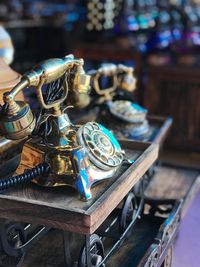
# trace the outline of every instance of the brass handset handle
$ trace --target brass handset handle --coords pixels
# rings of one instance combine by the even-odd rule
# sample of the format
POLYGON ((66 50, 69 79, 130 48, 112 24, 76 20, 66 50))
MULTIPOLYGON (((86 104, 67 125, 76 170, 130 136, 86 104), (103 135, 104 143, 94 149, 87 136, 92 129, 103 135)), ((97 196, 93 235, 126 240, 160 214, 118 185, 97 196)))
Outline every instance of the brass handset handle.
POLYGON ((135 88, 136 81, 133 75, 134 69, 125 65, 121 64, 115 65, 117 64, 105 64, 105 65, 96 70, 93 70, 89 72, 93 79, 93 88, 95 92, 99 95, 104 97, 104 100, 111 100, 115 91, 119 87, 124 90, 132 92, 135 88), (100 84, 100 80, 103 76, 107 77, 110 76, 113 78, 113 82, 111 87, 107 88, 101 88, 100 84))
POLYGON ((63 86, 64 91, 63 93, 63 97, 57 100, 56 100, 52 103, 46 104, 43 97, 42 90, 43 85, 46 83, 46 76, 47 76, 45 72, 41 75, 40 81, 37 87, 36 86, 36 91, 37 97, 39 102, 42 107, 42 108, 47 109, 54 108, 64 102, 67 97, 68 93, 68 83, 65 79, 63 86))
POLYGON ((44 61, 40 64, 38 65, 32 70, 27 73, 22 77, 21 82, 16 85, 10 92, 5 94, 4 97, 4 101, 9 103, 13 101, 16 95, 21 91, 28 86, 35 86, 38 99, 40 103, 43 108, 48 109, 60 104, 66 99, 67 95, 68 88, 67 81, 65 81, 64 86, 64 97, 50 104, 45 104, 42 93, 42 87, 44 84, 48 84, 61 77, 66 73, 66 71, 71 69, 76 66, 77 67, 82 67, 84 62, 83 59, 74 59, 73 55, 69 55, 62 59, 54 58, 56 59, 51 59, 44 61))

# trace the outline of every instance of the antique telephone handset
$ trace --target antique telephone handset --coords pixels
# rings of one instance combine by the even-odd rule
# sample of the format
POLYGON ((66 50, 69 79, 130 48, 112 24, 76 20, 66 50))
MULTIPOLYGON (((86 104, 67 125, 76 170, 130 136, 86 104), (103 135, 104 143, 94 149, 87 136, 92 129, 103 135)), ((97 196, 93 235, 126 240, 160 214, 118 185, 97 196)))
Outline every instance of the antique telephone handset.
POLYGON ((78 191, 83 199, 87 200, 92 198, 91 187, 94 183, 112 176, 123 161, 123 152, 119 144, 113 135, 108 130, 98 123, 93 122, 89 122, 82 126, 74 125, 70 122, 68 115, 65 112, 67 108, 63 103, 69 94, 84 95, 88 95, 90 80, 90 76, 86 74, 83 68, 84 61, 81 59, 75 59, 72 54, 62 59, 51 59, 45 61, 23 76, 21 80, 9 93, 5 93, 3 98, 4 104, 0 113, 0 133, 7 138, 17 140, 15 139, 29 138, 23 148, 20 165, 16 171, 19 175, 6 179, 0 180, 0 190, 2 190, 31 180, 39 185, 48 186, 56 186, 69 185, 75 187, 78 191), (15 100, 15 96, 24 89, 30 86, 35 87, 38 101, 44 112, 36 119, 27 103, 15 100), (47 85, 46 102, 44 97, 43 85, 47 85), (59 86, 55 87, 55 81, 59 81, 59 86), (52 92, 52 84, 56 89, 52 92), (44 134, 39 134, 42 128, 44 134))

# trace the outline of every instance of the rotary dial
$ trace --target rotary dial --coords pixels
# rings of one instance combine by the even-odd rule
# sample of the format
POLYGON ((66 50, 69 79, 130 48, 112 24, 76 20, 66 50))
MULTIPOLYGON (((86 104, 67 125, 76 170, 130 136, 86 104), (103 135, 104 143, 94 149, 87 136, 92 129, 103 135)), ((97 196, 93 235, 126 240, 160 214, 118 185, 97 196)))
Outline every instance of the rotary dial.
POLYGON ((105 128, 101 125, 97 123, 93 122, 89 122, 80 128, 78 132, 79 141, 81 145, 85 147, 88 153, 88 155, 91 161, 97 166, 105 170, 108 170, 121 164, 123 160, 123 152, 119 144, 113 135, 105 128))

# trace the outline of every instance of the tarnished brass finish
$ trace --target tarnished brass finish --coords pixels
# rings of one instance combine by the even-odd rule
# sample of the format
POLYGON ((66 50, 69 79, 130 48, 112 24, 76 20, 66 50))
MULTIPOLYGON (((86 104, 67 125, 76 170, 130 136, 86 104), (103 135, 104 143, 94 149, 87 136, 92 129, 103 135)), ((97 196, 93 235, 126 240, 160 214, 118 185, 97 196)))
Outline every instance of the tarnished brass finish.
MULTIPOLYGON (((7 103, 11 102, 19 92, 28 86, 35 86, 38 98, 39 101, 42 107, 46 109, 52 108, 61 103, 66 99, 67 95, 67 85, 65 88, 65 93, 63 98, 56 101, 53 104, 47 105, 44 102, 41 90, 43 84, 47 84, 52 82, 57 79, 63 76, 66 72, 71 70, 76 67, 82 66, 84 62, 82 59, 74 59, 73 55, 69 55, 62 59, 50 59, 43 62, 39 65, 37 66, 31 71, 25 74, 22 78, 20 83, 12 89, 7 97, 4 101, 7 103)), ((87 92, 88 88, 88 82, 89 78, 88 76, 87 83, 83 83, 81 87, 81 91, 87 92)))
MULTIPOLYGON (((27 142, 26 142, 23 148, 20 165, 16 171, 19 174, 23 172, 27 169, 32 168, 39 163, 46 162, 51 166, 51 171, 48 176, 44 176, 38 177, 32 181, 35 183, 42 186, 51 187, 64 186, 68 185, 74 187, 75 187, 76 175, 75 168, 74 170, 72 155, 71 150, 66 149, 65 151, 57 151, 49 147, 45 146, 41 139, 31 139, 27 142), (26 160, 28 156, 31 160, 26 160)), ((80 148, 73 149, 75 150, 80 148)))
POLYGON ((58 153, 52 153, 52 151, 50 151, 46 153, 45 158, 48 163, 49 163, 52 168, 52 175, 55 177, 57 177, 61 175, 74 175, 74 173, 72 163, 70 159, 70 154, 66 155, 68 154, 62 153, 64 154, 58 153))
POLYGON ((94 85, 94 89, 98 95, 103 96, 106 100, 110 100, 112 98, 111 96, 113 92, 117 89, 118 83, 117 74, 116 76, 117 69, 116 65, 112 64, 105 64, 95 72, 94 70, 93 75, 94 73, 93 81, 94 85), (112 77, 113 82, 111 86, 108 88, 101 88, 100 85, 100 78, 102 78, 102 76, 109 77, 109 76, 112 77))

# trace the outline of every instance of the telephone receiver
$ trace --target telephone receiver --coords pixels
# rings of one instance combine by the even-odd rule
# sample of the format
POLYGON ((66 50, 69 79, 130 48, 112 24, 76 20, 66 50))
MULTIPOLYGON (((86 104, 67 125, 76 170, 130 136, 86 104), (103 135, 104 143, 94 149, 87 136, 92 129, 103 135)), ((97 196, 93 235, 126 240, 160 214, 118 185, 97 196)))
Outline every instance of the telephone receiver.
MULTIPOLYGON (((82 199, 87 200, 92 199, 91 188, 93 184, 102 180, 112 177, 122 163, 124 158, 124 153, 115 137, 103 126, 95 122, 89 122, 84 125, 73 125, 70 120, 66 112, 68 107, 65 102, 69 95, 76 95, 76 100, 79 95, 88 96, 90 89, 90 75, 86 74, 83 67, 84 63, 83 59, 76 59, 73 55, 69 55, 61 59, 56 58, 47 60, 41 63, 24 75, 19 83, 9 92, 4 94, 3 98, 4 104, 0 112, 0 134, 11 140, 27 139, 24 145, 21 157, 21 161, 16 171, 17 175, 7 179, 0 180, 0 190, 6 189, 10 187, 30 181, 42 186, 53 187, 69 185, 77 189, 82 199), (16 101, 15 97, 23 90, 31 86, 35 88, 37 99, 42 110, 41 114, 38 118, 34 115, 28 103, 21 101, 16 101), (33 135, 33 134, 37 128, 37 132, 33 135)), ((80 98, 77 102, 80 104, 80 98)))
POLYGON ((135 90, 136 86, 136 80, 133 74, 134 73, 134 69, 125 65, 121 64, 105 63, 107 64, 101 64, 103 65, 99 68, 95 70, 90 70, 88 73, 92 78, 93 89, 95 92, 99 97, 99 104, 107 101, 111 101, 116 94, 117 90, 118 89, 129 92, 133 92, 135 90), (101 79, 103 78, 109 78, 113 81, 110 83, 112 84, 107 87, 103 87, 101 84, 101 79))
POLYGON ((109 63, 103 65, 99 69, 88 72, 91 75, 93 83, 93 88, 96 93, 99 97, 98 104, 106 103, 107 108, 112 115, 121 121, 132 123, 142 123, 146 120, 147 110, 139 105, 128 100, 114 100, 114 96, 116 95, 118 89, 125 92, 126 91, 132 93, 136 88, 136 79, 134 76, 134 69, 125 65, 121 64, 117 65, 109 63), (112 77, 112 83, 110 87, 104 88, 101 85, 101 77, 112 77))

